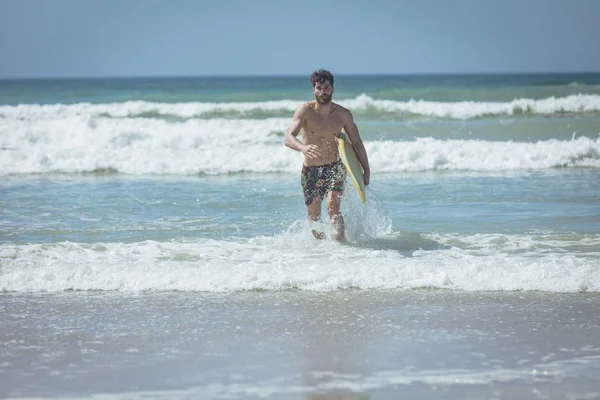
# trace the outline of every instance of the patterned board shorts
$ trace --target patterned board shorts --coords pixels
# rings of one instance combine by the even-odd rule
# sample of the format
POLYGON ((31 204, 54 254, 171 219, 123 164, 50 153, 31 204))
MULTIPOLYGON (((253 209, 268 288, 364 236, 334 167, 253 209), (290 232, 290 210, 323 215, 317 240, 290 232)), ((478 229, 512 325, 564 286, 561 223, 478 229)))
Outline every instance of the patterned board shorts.
POLYGON ((305 204, 309 206, 316 197, 325 197, 326 193, 332 191, 336 191, 343 192, 347 173, 343 161, 339 160, 332 163, 320 166, 303 166, 301 177, 301 181, 305 199, 305 204))

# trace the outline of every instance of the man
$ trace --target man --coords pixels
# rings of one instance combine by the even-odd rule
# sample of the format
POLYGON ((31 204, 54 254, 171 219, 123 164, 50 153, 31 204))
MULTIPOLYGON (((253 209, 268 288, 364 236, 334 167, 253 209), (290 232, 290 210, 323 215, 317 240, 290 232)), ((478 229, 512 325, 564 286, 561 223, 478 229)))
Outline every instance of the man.
MULTIPOLYGON (((334 239, 341 241, 345 240, 344 220, 340 210, 346 175, 346 169, 340 158, 337 141, 342 129, 346 131, 363 169, 363 176, 365 185, 369 185, 370 171, 367 154, 352 115, 350 111, 332 101, 334 90, 334 77, 329 71, 321 69, 312 73, 311 78, 315 100, 299 106, 294 115, 285 137, 285 145, 294 150, 302 152, 304 156, 304 162, 301 179, 308 216, 311 221, 318 221, 321 215, 322 201, 326 196, 326 206, 332 228, 334 239), (303 142, 297 136, 301 130, 303 142)), ((324 234, 313 230, 313 234, 319 239, 324 238, 324 234)))

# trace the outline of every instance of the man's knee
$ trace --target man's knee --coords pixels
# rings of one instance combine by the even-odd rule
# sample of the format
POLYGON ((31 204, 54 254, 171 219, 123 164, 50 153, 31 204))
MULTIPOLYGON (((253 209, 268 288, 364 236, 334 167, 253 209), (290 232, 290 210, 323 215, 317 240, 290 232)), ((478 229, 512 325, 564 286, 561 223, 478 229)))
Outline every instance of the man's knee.
POLYGON ((340 203, 341 203, 340 199, 336 199, 335 197, 333 198, 327 202, 327 211, 330 217, 334 216, 335 215, 340 214, 340 203))
POLYGON ((307 206, 307 210, 309 218, 314 221, 320 219, 321 214, 322 198, 320 197, 315 197, 307 206))

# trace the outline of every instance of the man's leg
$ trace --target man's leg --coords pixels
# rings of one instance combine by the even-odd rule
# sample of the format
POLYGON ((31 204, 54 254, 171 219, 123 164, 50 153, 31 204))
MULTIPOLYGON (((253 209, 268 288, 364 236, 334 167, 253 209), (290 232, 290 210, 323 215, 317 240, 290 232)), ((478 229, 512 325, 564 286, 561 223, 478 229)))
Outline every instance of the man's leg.
POLYGON ((340 210, 341 206, 341 202, 343 195, 343 191, 332 190, 327 193, 327 199, 326 204, 329 217, 331 222, 332 232, 334 239, 341 242, 345 241, 345 229, 344 220, 340 210))
MULTIPOLYGON (((311 222, 315 222, 320 220, 321 215, 322 203, 323 198, 319 196, 316 196, 308 206, 307 204, 307 209, 308 217, 311 222)), ((316 239, 325 239, 325 233, 313 229, 312 232, 316 239)))

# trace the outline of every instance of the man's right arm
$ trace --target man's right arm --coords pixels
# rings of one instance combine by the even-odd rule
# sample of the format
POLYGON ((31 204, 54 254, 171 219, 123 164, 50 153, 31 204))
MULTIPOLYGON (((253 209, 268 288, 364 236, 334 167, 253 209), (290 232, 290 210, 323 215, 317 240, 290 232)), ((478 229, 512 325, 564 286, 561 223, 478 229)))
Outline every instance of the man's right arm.
POLYGON ((297 137, 301 129, 306 109, 306 104, 302 104, 296 111, 286 133, 284 142, 286 146, 294 150, 302 152, 307 158, 314 158, 319 156, 319 151, 316 145, 307 145, 301 142, 297 137))

